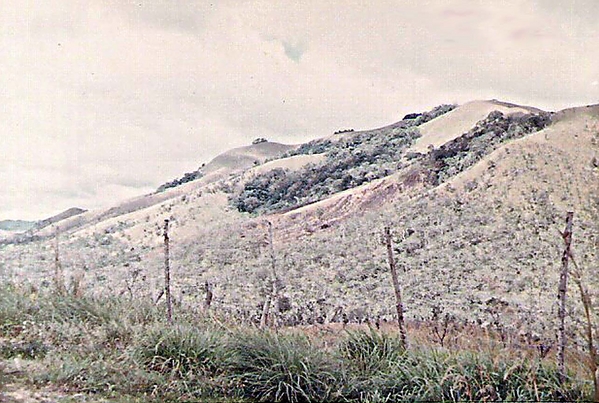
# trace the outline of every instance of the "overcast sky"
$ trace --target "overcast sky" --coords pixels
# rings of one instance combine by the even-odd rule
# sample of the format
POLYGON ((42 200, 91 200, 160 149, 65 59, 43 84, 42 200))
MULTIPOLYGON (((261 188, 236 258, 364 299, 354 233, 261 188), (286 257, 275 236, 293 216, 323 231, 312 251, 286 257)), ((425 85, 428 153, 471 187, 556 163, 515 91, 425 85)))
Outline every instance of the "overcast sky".
POLYGON ((73 0, 0 0, 0 219, 40 219, 74 206, 85 208, 109 207, 117 201, 152 191, 162 183, 191 170, 229 148, 248 144, 258 136, 281 142, 294 143, 328 135, 340 128, 368 129, 398 121, 406 113, 428 109, 439 104, 494 98, 553 110, 599 101, 599 0, 441 0, 295 1, 73 0))

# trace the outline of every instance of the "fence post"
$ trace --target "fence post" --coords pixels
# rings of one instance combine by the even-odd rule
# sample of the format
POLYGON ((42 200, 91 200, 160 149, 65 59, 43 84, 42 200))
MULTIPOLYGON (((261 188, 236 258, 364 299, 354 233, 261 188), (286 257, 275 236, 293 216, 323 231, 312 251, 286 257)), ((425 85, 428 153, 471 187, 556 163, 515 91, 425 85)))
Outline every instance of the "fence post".
POLYGON ((559 322, 558 337, 558 354, 557 358, 558 362, 558 379, 561 387, 563 387, 566 379, 565 358, 565 351, 567 342, 565 328, 566 304, 568 273, 568 264, 571 252, 573 212, 568 212, 566 219, 566 227, 562 235, 565 244, 565 248, 561 260, 562 265, 558 290, 558 299, 559 303, 558 318, 559 322))
POLYGON ((209 311, 212 301, 213 297, 212 284, 210 284, 207 280, 205 283, 205 290, 204 311, 207 312, 209 311))
POLYGON ((398 315, 398 323, 401 341, 406 350, 408 346, 403 311, 403 306, 400 287, 397 274, 396 264, 393 253, 393 245, 390 228, 388 226, 384 228, 388 259, 395 294, 397 315, 398 315))
POLYGON ((169 324, 172 324, 172 301, 171 290, 170 267, 170 258, 169 256, 170 252, 169 247, 170 249, 169 241, 170 243, 169 234, 169 220, 165 218, 164 231, 164 273, 165 277, 164 292, 166 300, 167 310, 167 319, 169 324))
POLYGON ((62 265, 60 259, 60 243, 59 239, 60 235, 60 229, 57 225, 55 229, 54 250, 54 278, 55 290, 58 295, 66 295, 66 287, 65 283, 63 270, 62 265))
POLYGON ((271 222, 267 220, 268 228, 268 237, 271 272, 271 287, 270 294, 267 296, 263 306, 261 321, 260 326, 264 327, 267 325, 270 314, 271 303, 273 306, 274 311, 273 316, 273 324, 276 329, 277 325, 277 314, 279 311, 279 300, 278 296, 279 292, 278 287, 278 278, 276 270, 276 261, 273 238, 273 227, 271 222))

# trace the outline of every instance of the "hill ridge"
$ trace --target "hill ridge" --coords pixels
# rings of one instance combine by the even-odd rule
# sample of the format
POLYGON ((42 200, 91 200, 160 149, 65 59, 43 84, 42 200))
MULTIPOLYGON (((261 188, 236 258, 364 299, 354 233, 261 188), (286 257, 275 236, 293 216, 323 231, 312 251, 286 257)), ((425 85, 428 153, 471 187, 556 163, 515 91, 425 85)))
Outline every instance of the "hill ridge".
MULTIPOLYGON (((174 294, 180 304, 201 304, 205 282, 213 285, 215 311, 253 322, 268 292, 270 258, 267 221, 272 224, 275 256, 283 295, 291 308, 280 315, 283 324, 314 323, 331 311, 342 312, 353 322, 378 317, 392 319, 392 295, 386 273, 386 251, 380 241, 382 227, 390 226, 395 234, 396 258, 405 295, 406 316, 415 321, 429 316, 433 308, 470 323, 496 323, 501 327, 548 335, 562 240, 556 235, 566 211, 576 211, 575 250, 581 265, 590 265, 597 257, 599 211, 594 200, 599 193, 599 168, 592 162, 599 157, 599 106, 583 107, 555 112, 514 111, 518 106, 505 107, 508 113, 493 110, 456 137, 452 125, 440 126, 452 140, 421 152, 409 151, 414 141, 424 137, 419 128, 394 127, 381 131, 347 133, 335 143, 327 138, 291 149, 273 161, 211 181, 205 177, 142 199, 148 202, 143 208, 122 209, 104 217, 93 211, 62 221, 78 223, 61 236, 62 261, 67 277, 85 268, 90 293, 131 291, 137 298, 154 298, 161 288, 163 259, 162 228, 165 218, 171 219, 172 265, 175 271, 174 294), (298 178, 293 191, 317 190, 312 204, 295 203, 290 210, 267 210, 245 213, 235 207, 234 200, 250 184, 257 199, 262 188, 267 198, 287 190, 278 181, 298 178), (388 169, 389 175, 368 178, 360 185, 327 195, 323 186, 335 185, 334 171, 324 173, 319 188, 299 179, 318 174, 322 166, 345 161, 355 165, 338 165, 347 181, 388 169), (395 154, 389 154, 388 142, 394 145, 395 154), (369 157, 391 155, 388 160, 369 157), (289 168, 290 160, 299 165, 289 168), (502 301, 497 306, 488 301, 502 301)), ((43 284, 53 274, 50 239, 38 239, 24 245, 6 245, 0 249, 0 264, 9 273, 29 279, 34 284, 43 284)), ((589 289, 599 289, 599 275, 587 272, 589 289)), ((581 308, 572 300, 574 312, 581 308)), ((435 119, 447 118, 449 111, 435 119)), ((39 234, 52 234, 46 229, 39 234)))

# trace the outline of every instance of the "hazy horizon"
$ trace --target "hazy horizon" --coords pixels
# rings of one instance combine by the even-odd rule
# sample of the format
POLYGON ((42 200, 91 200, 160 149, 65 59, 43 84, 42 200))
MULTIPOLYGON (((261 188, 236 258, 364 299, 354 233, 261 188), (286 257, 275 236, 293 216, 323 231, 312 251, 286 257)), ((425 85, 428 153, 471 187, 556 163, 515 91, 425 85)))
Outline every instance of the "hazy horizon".
POLYGON ((375 3, 339 1, 325 2, 223 1, 213 4, 197 1, 166 1, 53 0, 39 4, 9 0, 0 3, 0 37, 2 41, 0 88, 3 157, 0 161, 0 219, 43 219, 72 207, 91 209, 110 206, 118 201, 150 192, 161 184, 196 168, 227 149, 249 144, 257 136, 284 143, 296 143, 328 135, 341 128, 369 129, 395 122, 406 113, 426 110, 443 103, 462 103, 477 99, 495 99, 553 110, 599 102, 599 59, 595 54, 599 46, 599 2, 591 0, 485 1, 379 1, 375 3))

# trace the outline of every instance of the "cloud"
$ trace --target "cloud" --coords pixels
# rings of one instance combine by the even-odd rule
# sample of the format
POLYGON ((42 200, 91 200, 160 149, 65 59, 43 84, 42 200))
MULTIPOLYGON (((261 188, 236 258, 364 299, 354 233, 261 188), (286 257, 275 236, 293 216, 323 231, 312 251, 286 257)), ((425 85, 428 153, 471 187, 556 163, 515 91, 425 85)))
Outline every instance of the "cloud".
POLYGON ((445 102, 463 102, 477 98, 497 98, 553 109, 598 102, 597 82, 599 37, 595 20, 599 13, 595 1, 460 1, 433 0, 423 3, 388 1, 229 1, 207 2, 175 0, 169 1, 57 0, 51 3, 7 0, 0 3, 0 69, 1 144, 0 186, 11 191, 0 194, 0 218, 40 217, 76 205, 86 208, 108 206, 126 197, 146 192, 162 183, 194 169, 217 154, 260 137, 286 142, 298 142, 327 135, 340 128, 371 128, 391 123, 406 113, 426 109, 445 102))

